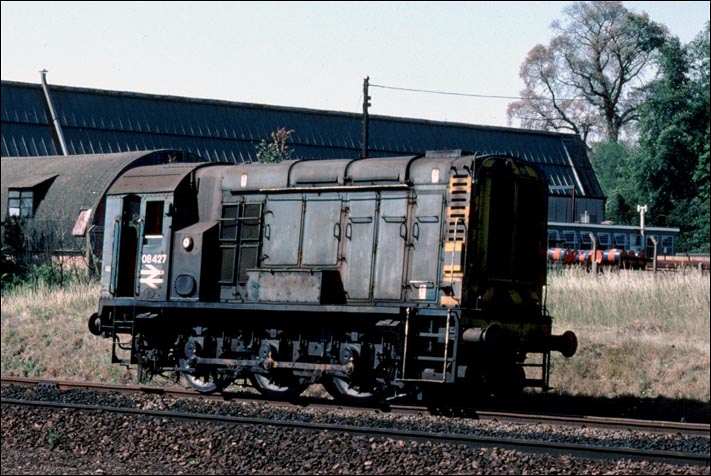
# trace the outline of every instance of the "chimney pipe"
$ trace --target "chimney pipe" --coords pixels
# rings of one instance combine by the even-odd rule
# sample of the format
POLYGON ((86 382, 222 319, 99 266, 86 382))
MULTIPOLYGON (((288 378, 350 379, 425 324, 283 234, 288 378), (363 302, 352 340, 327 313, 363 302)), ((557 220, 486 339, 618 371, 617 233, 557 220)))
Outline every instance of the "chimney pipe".
POLYGON ((56 115, 55 111, 46 80, 47 69, 43 69, 41 72, 41 81, 44 94, 49 110, 52 121, 52 125, 58 139, 62 155, 66 156, 69 155, 60 123, 56 115))

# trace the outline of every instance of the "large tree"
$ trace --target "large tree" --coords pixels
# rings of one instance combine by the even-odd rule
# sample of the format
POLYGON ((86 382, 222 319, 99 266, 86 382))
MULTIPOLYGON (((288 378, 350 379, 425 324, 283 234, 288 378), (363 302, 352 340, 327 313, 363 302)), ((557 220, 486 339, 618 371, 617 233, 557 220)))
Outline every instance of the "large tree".
POLYGON ((676 38, 670 38, 662 49, 659 78, 651 85, 646 95, 639 124, 639 151, 632 164, 633 180, 637 185, 636 199, 640 203, 648 203, 650 223, 665 226, 677 226, 681 228, 680 245, 681 249, 709 251, 709 139, 710 108, 709 87, 709 23, 688 47, 683 47, 676 38))
POLYGON ((709 254, 711 242, 711 83, 711 41, 710 24, 707 20, 704 29, 689 46, 690 70, 690 77, 695 85, 693 95, 706 124, 699 124, 698 142, 696 148, 698 155, 698 162, 693 176, 694 184, 698 191, 691 204, 692 210, 696 217, 695 223, 696 227, 689 236, 689 241, 699 250, 709 254))
POLYGON ((646 13, 638 14, 630 12, 619 1, 609 2, 576 2, 562 10, 566 17, 565 22, 555 21, 551 26, 557 34, 548 46, 538 45, 531 50, 521 67, 520 75, 527 87, 521 92, 522 100, 510 104, 508 108, 509 120, 518 119, 523 127, 547 130, 569 131, 580 135, 586 142, 593 138, 603 138, 609 142, 617 142, 625 125, 637 119, 640 102, 639 94, 653 72, 653 60, 666 35, 666 28, 650 20, 646 13))

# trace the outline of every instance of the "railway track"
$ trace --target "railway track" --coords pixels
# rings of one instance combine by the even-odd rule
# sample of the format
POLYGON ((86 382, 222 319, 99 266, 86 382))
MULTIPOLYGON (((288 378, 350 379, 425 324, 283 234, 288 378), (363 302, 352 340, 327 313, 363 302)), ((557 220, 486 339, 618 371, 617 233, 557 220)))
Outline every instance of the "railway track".
POLYGON ((673 464, 709 465, 709 455, 653 450, 643 450, 631 448, 609 447, 524 440, 512 438, 500 438, 441 433, 406 431, 369 427, 293 421, 276 421, 264 418, 247 418, 226 416, 149 410, 54 402, 13 399, 2 399, 4 405, 22 405, 35 407, 98 411, 120 414, 137 415, 221 424, 244 425, 262 425, 301 430, 318 431, 328 431, 402 440, 424 441, 480 447, 496 447, 527 451, 561 454, 566 454, 573 457, 613 459, 627 458, 628 459, 661 462, 673 464))
MULTIPOLYGON (((508 423, 521 423, 539 425, 569 426, 579 428, 596 428, 626 431, 640 431, 666 433, 693 436, 709 436, 711 432, 710 424, 592 416, 549 414, 539 412, 505 411, 466 407, 401 404, 383 404, 372 407, 347 407, 352 411, 418 415, 436 415, 508 423)), ((84 390, 130 394, 158 394, 181 399, 198 399, 210 401, 266 401, 273 405, 321 408, 341 408, 342 404, 323 398, 302 398, 292 401, 269 400, 260 395, 232 392, 206 395, 187 389, 132 385, 116 385, 99 383, 59 381, 17 377, 2 377, 0 384, 22 387, 41 387, 62 390, 84 390)))
POLYGON ((183 421, 225 425, 269 426, 302 431, 344 433, 374 438, 413 441, 459 445, 482 448, 500 448, 528 452, 561 455, 577 458, 604 459, 624 459, 682 465, 709 466, 709 455, 695 453, 649 450, 621 447, 612 447, 495 437, 413 431, 323 423, 319 422, 281 421, 265 418, 251 418, 140 409, 43 401, 2 398, 2 406, 15 405, 49 409, 66 409, 74 411, 103 412, 122 415, 137 415, 162 419, 175 419, 183 421))

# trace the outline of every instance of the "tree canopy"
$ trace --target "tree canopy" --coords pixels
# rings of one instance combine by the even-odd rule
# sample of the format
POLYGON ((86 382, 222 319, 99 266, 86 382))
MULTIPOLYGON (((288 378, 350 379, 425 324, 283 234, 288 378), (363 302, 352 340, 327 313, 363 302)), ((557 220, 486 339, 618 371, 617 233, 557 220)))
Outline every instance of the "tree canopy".
POLYGON ((557 34, 547 46, 539 44, 530 51, 521 67, 520 75, 526 86, 521 92, 522 100, 510 104, 507 111, 510 120, 519 119, 523 127, 547 130, 567 131, 577 134, 587 143, 590 138, 604 137, 607 141, 617 142, 623 127, 637 119, 641 92, 644 88, 654 59, 666 36, 666 28, 650 20, 645 13, 637 14, 630 12, 619 2, 575 2, 564 9, 566 22, 554 21, 552 27, 557 34))
POLYGON ((591 161, 607 199, 606 218, 615 222, 629 224, 637 222, 637 204, 648 204, 647 224, 657 226, 680 227, 678 250, 709 253, 710 203, 710 61, 709 22, 688 46, 669 33, 666 26, 651 21, 646 13, 634 14, 617 1, 583 1, 570 4, 563 10, 564 20, 551 23, 555 35, 547 46, 535 45, 522 63, 520 74, 525 84, 521 100, 510 104, 508 110, 509 120, 518 119, 523 127, 575 133, 583 139, 591 150, 591 161))
POLYGON ((681 228, 680 244, 688 249, 709 251, 709 140, 710 109, 709 74, 709 23, 688 47, 682 46, 677 38, 670 38, 663 47, 659 63, 659 78, 650 86, 641 110, 639 125, 639 141, 637 153, 631 169, 631 177, 638 185, 636 192, 638 200, 648 202, 655 211, 656 223, 663 226, 677 226, 681 228))
POLYGON ((593 145, 592 162, 608 200, 606 210, 608 219, 628 224, 634 217, 631 208, 637 204, 647 204, 649 208, 648 221, 650 225, 680 227, 678 248, 684 251, 709 252, 709 144, 711 140, 709 125, 711 121, 709 87, 709 22, 690 45, 684 46, 676 37, 669 37, 661 48, 657 59, 658 73, 656 79, 649 84, 641 97, 636 128, 637 140, 626 144, 599 143, 593 145))

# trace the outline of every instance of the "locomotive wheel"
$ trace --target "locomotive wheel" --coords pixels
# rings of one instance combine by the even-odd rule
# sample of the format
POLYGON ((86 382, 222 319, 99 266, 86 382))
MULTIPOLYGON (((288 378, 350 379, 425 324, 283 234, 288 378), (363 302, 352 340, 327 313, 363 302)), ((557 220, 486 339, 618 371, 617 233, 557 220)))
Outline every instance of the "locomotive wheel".
MULTIPOLYGON (((199 392, 207 394, 212 392, 221 391, 228 387, 233 382, 229 379, 222 378, 216 369, 210 369, 194 373, 182 372, 183 377, 188 385, 199 392)), ((187 367, 187 360, 181 359, 180 363, 181 367, 187 367)))
POLYGON ((353 405, 363 405, 370 404, 381 401, 384 397, 386 393, 386 387, 373 379, 365 383, 360 384, 341 377, 332 376, 324 379, 322 383, 324 387, 327 391, 335 400, 353 405))
POLYGON ((273 399, 283 400, 297 397, 306 390, 311 383, 305 382, 298 377, 286 372, 279 374, 271 372, 268 374, 254 373, 250 375, 250 380, 253 386, 263 395, 273 399))
MULTIPOLYGON (((224 378, 216 368, 212 367, 200 367, 191 372, 182 372, 183 377, 188 385, 199 392, 207 394, 218 391, 222 391, 232 383, 232 379, 224 378)), ((186 368, 191 366, 191 358, 199 355, 202 349, 198 343, 190 338, 183 348, 184 357, 179 360, 180 367, 186 368)))
POLYGON ((218 373, 214 371, 209 375, 202 375, 198 376, 185 373, 183 375, 188 385, 192 388, 202 393, 210 393, 223 390, 229 386, 232 381, 221 379, 214 374, 218 373))
POLYGON ((381 362, 374 369, 375 354, 374 345, 369 342, 378 342, 382 339, 375 333, 371 339, 364 339, 359 343, 354 343, 341 345, 337 363, 344 365, 350 365, 353 369, 352 373, 346 376, 330 375, 323 378, 322 383, 327 392, 336 400, 351 405, 365 405, 383 401, 389 389, 384 380, 378 378, 390 373, 389 365, 381 362))

